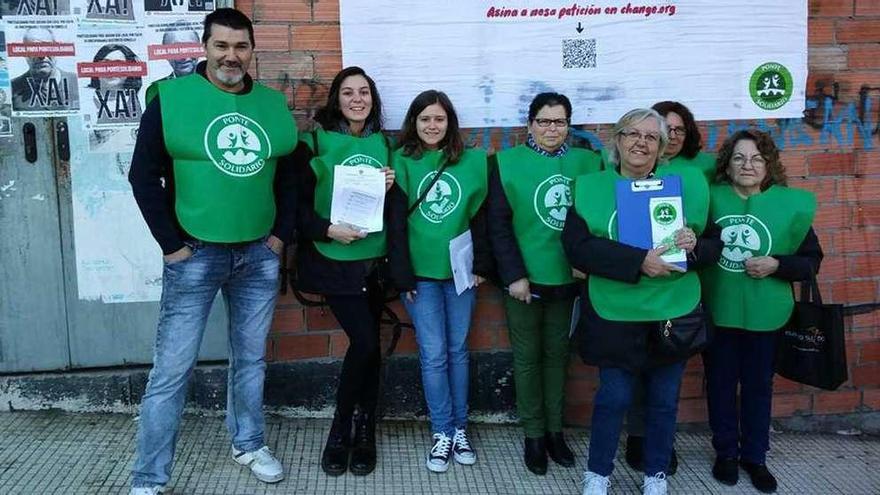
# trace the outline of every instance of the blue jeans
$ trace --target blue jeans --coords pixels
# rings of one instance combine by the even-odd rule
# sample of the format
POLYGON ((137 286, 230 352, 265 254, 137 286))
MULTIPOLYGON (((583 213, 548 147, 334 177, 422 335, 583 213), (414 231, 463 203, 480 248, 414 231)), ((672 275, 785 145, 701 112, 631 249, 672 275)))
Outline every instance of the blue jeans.
POLYGON ((460 295, 456 294, 454 281, 418 281, 416 287, 417 295, 411 303, 402 295, 403 302, 413 321, 418 344, 424 392, 430 415, 432 431, 436 433, 441 432, 453 436, 455 428, 465 428, 467 424, 467 410, 469 375, 469 355, 467 347, 467 337, 475 301, 475 289, 469 289, 460 295))
POLYGON ((193 256, 185 260, 164 265, 163 287, 153 363, 141 406, 132 487, 164 485, 169 481, 181 417, 185 403, 188 380, 196 363, 210 308, 218 290, 222 292, 227 308, 229 325, 228 333, 229 361, 226 423, 234 445, 238 450, 251 451, 264 446, 264 419, 262 409, 266 340, 278 292, 279 258, 263 240, 235 245, 221 245, 196 241, 188 244, 193 250, 193 256))
MULTIPOLYGON (((647 477, 665 471, 669 463, 674 438, 680 385, 686 361, 642 371, 646 389, 646 418, 644 448, 644 472, 647 477)), ((600 385, 595 397, 590 438, 588 470, 607 477, 611 474, 624 418, 632 400, 635 375, 631 372, 618 368, 601 367, 600 372, 600 385)))

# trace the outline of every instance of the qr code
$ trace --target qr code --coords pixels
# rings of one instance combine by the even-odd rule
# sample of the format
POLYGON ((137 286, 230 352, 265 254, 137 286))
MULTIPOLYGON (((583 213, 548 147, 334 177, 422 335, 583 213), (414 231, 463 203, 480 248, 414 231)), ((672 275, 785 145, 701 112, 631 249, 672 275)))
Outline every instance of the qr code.
POLYGON ((562 56, 563 68, 596 68, 596 39, 563 39, 562 52, 562 56))

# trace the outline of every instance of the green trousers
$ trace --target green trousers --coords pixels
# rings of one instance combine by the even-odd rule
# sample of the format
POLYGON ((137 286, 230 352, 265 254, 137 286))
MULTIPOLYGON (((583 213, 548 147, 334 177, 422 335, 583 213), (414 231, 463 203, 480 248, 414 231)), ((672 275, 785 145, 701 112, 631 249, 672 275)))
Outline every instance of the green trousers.
POLYGON ((564 404, 564 391, 569 351, 569 333, 573 298, 545 302, 534 298, 529 305, 509 296, 504 297, 505 308, 513 354, 517 411, 527 437, 543 437, 546 432, 561 432, 564 404))

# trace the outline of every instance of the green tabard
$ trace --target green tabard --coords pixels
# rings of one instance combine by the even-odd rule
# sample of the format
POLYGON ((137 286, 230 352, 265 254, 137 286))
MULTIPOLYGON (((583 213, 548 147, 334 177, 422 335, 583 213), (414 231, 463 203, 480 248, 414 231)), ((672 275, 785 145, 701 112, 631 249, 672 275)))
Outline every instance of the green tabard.
POLYGON ((498 153, 497 157, 500 179, 507 199, 513 212, 513 228, 526 268, 530 282, 550 286, 569 284, 575 281, 561 243, 561 233, 569 207, 572 203, 571 187, 574 177, 595 172, 600 169, 601 159, 598 153, 585 149, 571 148, 561 157, 544 157, 523 144, 498 153))
MULTIPOLYGON (((314 151, 313 135, 317 140, 318 152, 310 161, 310 165, 316 176, 314 207, 317 214, 325 218, 330 218, 334 171, 336 164, 349 166, 362 165, 378 168, 389 166, 389 150, 384 137, 380 132, 362 138, 335 132, 330 132, 319 129, 313 133, 303 135, 302 140, 314 151)), ((335 240, 327 242, 313 242, 316 248, 323 256, 340 261, 348 261, 369 259, 384 256, 386 252, 386 233, 384 229, 380 232, 370 233, 364 238, 345 245, 335 240)))
POLYGON ((680 154, 668 161, 668 165, 691 167, 695 167, 701 171, 709 184, 714 183, 715 172, 716 170, 716 156, 710 153, 698 152, 694 158, 685 158, 680 154))
MULTIPOLYGON (((607 320, 618 321, 657 321, 681 316, 693 310, 700 300, 700 279, 695 272, 675 273, 665 277, 652 278, 642 275, 636 285, 588 274, 588 287, 590 300, 599 316, 607 320)), ((614 170, 606 170, 599 173, 577 178, 574 197, 576 211, 585 220, 591 233, 596 236, 616 240, 617 236, 617 218, 615 192, 616 181, 626 180, 614 170)), ((682 183, 682 200, 687 225, 698 235, 704 230, 708 214, 709 190, 705 180, 700 171, 694 168, 676 169, 672 175, 661 167, 655 176, 680 175, 682 183)))
MULTIPOLYGON (((468 230, 470 220, 477 213, 487 194, 488 170, 486 153, 482 150, 467 149, 457 163, 448 165, 425 198, 408 218, 408 236, 413 269, 416 276, 444 280, 452 277, 448 246, 450 240, 468 230)), ((419 160, 403 156, 401 148, 394 153, 393 162, 396 173, 396 181, 407 195, 410 208, 422 194, 443 163, 443 153, 439 151, 426 151, 419 160)))
POLYGON ((151 94, 159 93, 163 110, 162 115, 163 136, 168 153, 172 159, 175 189, 175 213, 182 228, 193 237, 204 241, 227 243, 252 241, 268 234, 273 226, 276 212, 273 187, 277 158, 291 153, 297 141, 297 128, 282 93, 255 82, 250 93, 240 95, 222 91, 201 75, 192 75, 155 84, 151 94))
POLYGON ((751 278, 745 272, 744 263, 746 259, 759 256, 790 255, 795 253, 804 239, 813 221, 816 208, 815 195, 808 191, 780 186, 772 186, 766 190, 747 199, 742 199, 728 183, 711 187, 710 217, 722 230, 721 236, 724 246, 719 262, 702 272, 704 296, 716 325, 756 331, 770 331, 779 329, 789 320, 794 305, 791 284, 787 281, 770 276, 760 279, 751 278))

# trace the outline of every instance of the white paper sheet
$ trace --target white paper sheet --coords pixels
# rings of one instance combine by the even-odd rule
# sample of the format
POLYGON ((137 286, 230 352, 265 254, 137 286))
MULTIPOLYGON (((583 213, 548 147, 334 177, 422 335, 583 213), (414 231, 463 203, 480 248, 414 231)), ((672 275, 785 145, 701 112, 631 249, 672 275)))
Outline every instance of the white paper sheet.
POLYGON ((383 211, 385 195, 385 175, 383 171, 377 168, 366 166, 354 166, 336 165, 334 169, 334 181, 332 193, 330 223, 347 225, 353 228, 370 233, 382 231, 383 226, 383 211))
POLYGON ((473 272, 473 244, 471 232, 468 230, 449 241, 450 260, 456 291, 458 295, 475 285, 475 278, 473 272))

